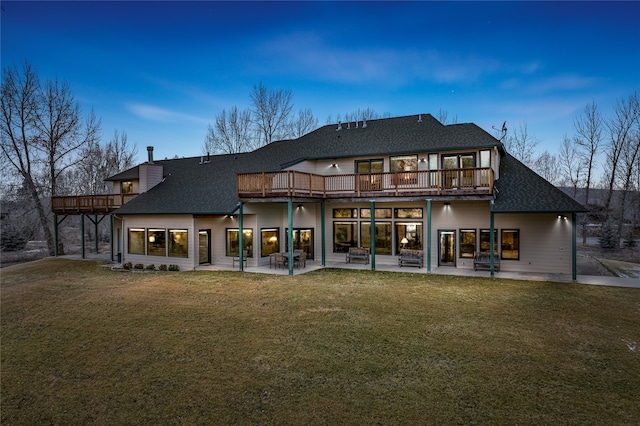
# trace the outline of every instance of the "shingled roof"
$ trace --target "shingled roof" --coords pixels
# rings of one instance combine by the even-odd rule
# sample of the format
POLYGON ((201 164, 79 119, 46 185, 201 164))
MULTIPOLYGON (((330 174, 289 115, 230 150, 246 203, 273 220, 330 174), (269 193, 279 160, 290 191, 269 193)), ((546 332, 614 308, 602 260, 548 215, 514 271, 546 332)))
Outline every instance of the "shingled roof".
MULTIPOLYGON (((342 130, 337 130, 337 125, 326 125, 297 139, 274 142, 252 152, 211 156, 209 162, 202 162, 200 157, 155 161, 163 167, 164 179, 161 183, 137 197, 117 210, 117 214, 231 214, 237 209, 238 201, 236 194, 236 174, 280 170, 302 161, 396 154, 490 148, 496 147, 504 154, 504 148, 499 141, 474 124, 444 125, 429 114, 417 115, 367 121, 365 128, 362 121, 342 124, 342 130)), ((508 202, 499 195, 495 204, 504 211, 511 208, 530 208, 526 198, 517 202, 508 202)), ((500 181, 512 178, 515 165, 502 171, 500 181)), ((116 180, 133 172, 127 171, 108 180, 116 180)), ((501 182, 505 191, 509 192, 513 185, 501 182)), ((525 169, 524 173, 536 174, 521 165, 525 169)), ((527 184, 530 179, 526 179, 522 184, 527 184)), ((543 188, 541 183, 535 188, 543 188)), ((559 210, 574 211, 567 208, 559 210)))
POLYGON ((493 211, 497 213, 538 213, 587 212, 586 208, 562 191, 537 174, 515 158, 509 154, 505 154, 501 159, 499 179, 495 181, 496 197, 494 202, 493 211))

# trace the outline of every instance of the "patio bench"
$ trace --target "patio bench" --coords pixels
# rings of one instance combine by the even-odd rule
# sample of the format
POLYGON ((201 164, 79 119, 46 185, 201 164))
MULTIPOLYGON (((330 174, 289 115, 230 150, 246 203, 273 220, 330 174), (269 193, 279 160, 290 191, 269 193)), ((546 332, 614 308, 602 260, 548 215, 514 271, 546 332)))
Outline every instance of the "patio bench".
POLYGON ((351 263, 352 260, 364 260, 365 264, 369 264, 369 249, 367 248, 354 247, 350 247, 348 252, 346 254, 346 263, 351 263))
MULTIPOLYGON (((482 252, 474 255, 474 270, 482 269, 486 270, 490 270, 491 264, 490 253, 482 252)), ((498 253, 494 253, 494 270, 499 272, 500 268, 500 257, 498 253)))
POLYGON ((405 266, 418 266, 420 269, 423 265, 423 250, 407 249, 402 249, 398 257, 398 264, 400 267, 405 266))

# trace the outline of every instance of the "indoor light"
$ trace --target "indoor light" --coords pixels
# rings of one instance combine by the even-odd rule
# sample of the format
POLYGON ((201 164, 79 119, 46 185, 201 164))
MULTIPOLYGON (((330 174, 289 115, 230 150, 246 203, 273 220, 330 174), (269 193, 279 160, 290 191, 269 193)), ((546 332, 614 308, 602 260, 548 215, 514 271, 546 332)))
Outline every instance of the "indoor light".
POLYGON ((277 237, 275 236, 271 236, 273 237, 270 237, 269 241, 274 242, 275 242, 277 241, 277 237))
POLYGON ((154 243, 155 241, 155 237, 156 236, 152 235, 150 236, 149 237, 149 242, 154 243))
POLYGON ((402 237, 401 244, 404 244, 402 245, 407 244, 408 244, 408 240, 405 236, 403 239, 402 237))

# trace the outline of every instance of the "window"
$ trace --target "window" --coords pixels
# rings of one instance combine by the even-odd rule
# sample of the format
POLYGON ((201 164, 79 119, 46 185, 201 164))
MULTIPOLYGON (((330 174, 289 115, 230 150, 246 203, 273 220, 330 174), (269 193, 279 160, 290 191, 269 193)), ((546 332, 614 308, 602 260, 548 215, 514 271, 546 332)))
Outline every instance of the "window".
POLYGON ((392 184, 395 185, 413 185, 417 184, 417 173, 415 173, 418 169, 418 155, 407 155, 405 156, 400 156, 390 157, 390 172, 398 174, 391 176, 392 184))
POLYGON ((141 228, 128 228, 128 254, 138 254, 145 255, 145 229, 141 228))
POLYGON ((394 214, 395 218, 423 218, 423 209, 421 208, 397 208, 395 209, 394 210, 394 214))
POLYGON ((121 184, 121 194, 132 194, 133 192, 133 182, 131 181, 122 181, 121 184))
POLYGON ((188 257, 188 230, 173 230, 169 229, 169 247, 168 253, 169 257, 181 257, 185 258, 188 257))
MULTIPOLYGON (((233 257, 239 257, 239 229, 227 229, 226 236, 226 256, 233 257)), ((247 257, 253 257, 253 229, 243 229, 243 240, 244 250, 247 250, 247 257)))
POLYGON ((503 229, 501 233, 501 242, 502 254, 501 252, 502 259, 515 260, 519 260, 519 230, 509 229, 503 229))
POLYGON ((476 230, 462 229, 460 232, 460 258, 473 258, 476 250, 476 230))
POLYGON ((337 209, 333 209, 333 218, 357 218, 357 209, 355 208, 341 208, 337 209))
POLYGON ((381 173, 383 172, 383 159, 373 159, 371 160, 360 160, 356 161, 356 173, 360 174, 381 173))
MULTIPOLYGON (((389 208, 375 208, 374 210, 374 214, 376 219, 381 218, 391 218, 392 210, 389 208)), ((371 209, 369 208, 361 208, 360 211, 360 217, 363 218, 371 218, 371 209)))
MULTIPOLYGON (((487 150, 481 150, 480 153, 480 168, 491 168, 491 151, 487 150)), ((488 170, 481 170, 481 186, 489 186, 490 171, 488 170)))
POLYGON ((475 167, 475 154, 459 154, 457 155, 449 155, 443 156, 444 182, 444 186, 447 188, 452 188, 469 187, 474 186, 474 175, 473 170, 459 170, 462 169, 471 169, 475 167))
POLYGON ((403 248, 421 250, 423 249, 423 244, 422 240, 423 234, 423 224, 420 222, 398 223, 395 224, 396 236, 396 254, 403 248))
POLYGON ((357 222, 334 222, 333 226, 334 252, 337 253, 344 253, 348 252, 349 247, 357 247, 357 222))
POLYGON ((418 155, 406 155, 404 156, 398 156, 390 157, 390 172, 394 173, 399 172, 403 172, 418 171, 418 155))
MULTIPOLYGON (((480 252, 484 252, 489 253, 490 243, 490 229, 481 229, 480 232, 480 252)), ((494 229, 494 252, 498 253, 498 239, 497 230, 494 229)))
POLYGON ((439 181, 438 174, 437 169, 438 171, 438 154, 429 154, 428 159, 428 168, 430 172, 429 175, 429 185, 432 187, 437 187, 439 181))
POLYGON ((147 248, 147 255, 152 256, 166 256, 166 229, 148 229, 147 248))
MULTIPOLYGON (((375 222, 375 254, 386 255, 392 255, 391 222, 375 222)), ((368 222, 361 222, 360 226, 361 228, 361 246, 371 248, 371 224, 368 222)))
POLYGON ((270 255, 279 251, 279 229, 275 228, 270 229, 261 229, 261 257, 266 257, 270 255))

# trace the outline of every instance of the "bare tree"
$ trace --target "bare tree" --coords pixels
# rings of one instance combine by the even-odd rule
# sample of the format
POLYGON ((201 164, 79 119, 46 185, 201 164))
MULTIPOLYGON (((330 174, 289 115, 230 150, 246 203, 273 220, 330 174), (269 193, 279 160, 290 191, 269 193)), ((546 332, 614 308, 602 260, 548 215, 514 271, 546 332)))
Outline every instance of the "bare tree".
POLYGON ((630 96, 626 102, 623 102, 626 113, 624 115, 629 121, 629 130, 622 141, 620 172, 620 185, 622 189, 620 211, 620 220, 618 223, 618 235, 622 235, 622 230, 625 220, 625 215, 627 203, 634 188, 634 176, 640 156, 640 104, 637 92, 630 96))
MULTIPOLYGON (((584 181, 585 189, 585 199, 584 204, 588 207, 590 200, 590 190, 593 184, 593 178, 596 165, 597 157, 599 153, 602 139, 602 134, 603 120, 596 104, 593 100, 591 103, 586 105, 583 112, 583 115, 574 119, 574 126, 576 133, 574 140, 576 147, 576 152, 583 163, 583 172, 586 176, 584 181)), ((583 244, 586 244, 586 233, 583 228, 583 244)))
POLYGON ((534 170, 549 182, 555 185, 558 185, 561 179, 561 167, 557 157, 545 150, 534 162, 533 167, 534 170))
POLYGON ((73 189, 72 193, 77 195, 84 194, 102 194, 107 193, 111 190, 105 182, 106 178, 132 167, 137 153, 137 148, 128 145, 127 136, 126 132, 121 133, 114 129, 114 133, 110 141, 103 145, 96 140, 88 142, 82 149, 82 156, 83 160, 76 165, 66 177, 76 184, 70 185, 73 189))
POLYGON ((521 122, 518 128, 516 128, 512 135, 506 137, 504 142, 506 150, 508 151, 526 165, 532 167, 534 163, 535 155, 535 149, 539 142, 535 137, 535 136, 529 133, 527 123, 523 123, 521 122))
POLYGON ((582 168, 582 164, 579 157, 576 145, 565 135, 558 158, 559 166, 561 170, 563 185, 567 185, 567 184, 573 188, 573 197, 577 198, 577 190, 582 181, 583 172, 582 168))
POLYGON ((289 129, 288 127, 289 117, 293 107, 291 90, 287 89, 282 89, 276 90, 267 87, 261 82, 253 87, 253 91, 250 95, 250 99, 252 104, 252 117, 258 136, 258 145, 261 146, 269 144, 274 141, 287 138, 289 129))
POLYGON ((80 148, 87 142, 96 138, 99 132, 99 122, 92 113, 85 124, 81 121, 79 107, 66 83, 48 81, 42 87, 36 72, 26 61, 21 68, 13 66, 3 70, 0 106, 1 110, 0 133, 2 153, 14 172, 19 175, 34 204, 50 253, 54 254, 54 244, 53 237, 48 221, 48 213, 41 197, 58 194, 58 186, 57 181, 63 172, 77 162, 80 148))
POLYGON ((609 133, 609 141, 606 147, 607 169, 606 167, 604 177, 607 183, 607 193, 604 206, 605 210, 605 220, 607 220, 611 214, 611 201, 615 190, 620 180, 623 185, 625 180, 624 176, 620 176, 620 170, 622 166, 622 160, 626 146, 634 144, 631 142, 637 129, 638 113, 638 101, 637 94, 633 94, 628 100, 619 100, 614 107, 614 116, 605 123, 609 133))
POLYGON ((208 130, 203 147, 203 154, 216 153, 223 153, 230 154, 248 151, 256 147, 251 132, 251 114, 249 110, 238 110, 237 106, 233 106, 228 114, 225 109, 217 115, 214 126, 209 125, 208 130))
POLYGON ((454 116, 451 121, 450 123, 448 120, 448 112, 445 110, 439 109, 436 118, 443 124, 455 124, 459 121, 458 120, 457 116, 454 116))
POLYGON ((304 110, 299 110, 297 115, 292 121, 290 125, 291 127, 290 133, 293 138, 298 138, 314 130, 318 127, 318 119, 313 116, 311 109, 304 110))

